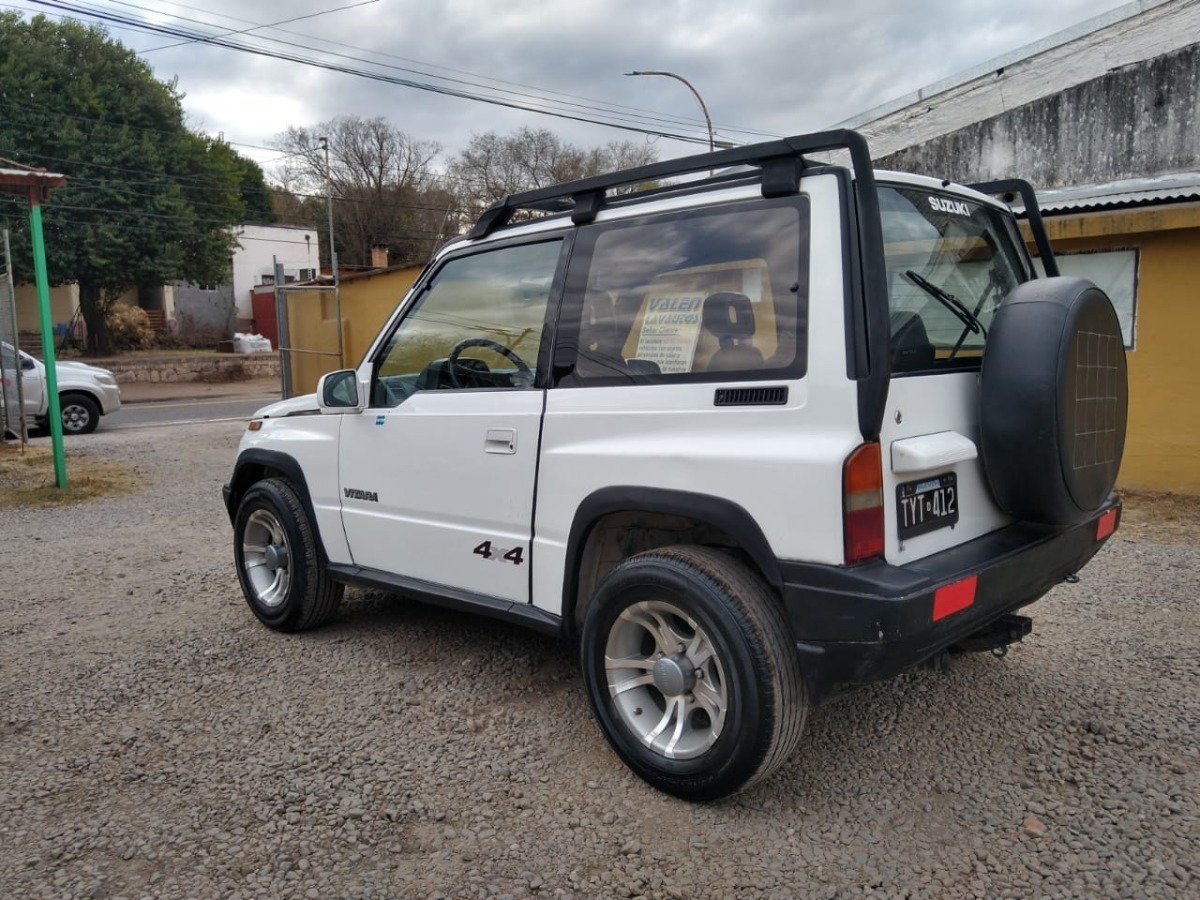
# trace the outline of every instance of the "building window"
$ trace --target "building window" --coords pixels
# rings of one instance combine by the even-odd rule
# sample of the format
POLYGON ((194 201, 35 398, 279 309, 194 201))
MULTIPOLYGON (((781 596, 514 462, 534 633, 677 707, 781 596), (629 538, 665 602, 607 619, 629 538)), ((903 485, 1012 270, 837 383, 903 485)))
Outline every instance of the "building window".
MULTIPOLYGON (((1061 275, 1088 279, 1104 290, 1112 302, 1119 320, 1126 349, 1133 349, 1135 344, 1139 251, 1134 248, 1123 248, 1092 251, 1070 252, 1055 252, 1061 275)), ((1034 259, 1040 277, 1045 277, 1040 259, 1034 259)))

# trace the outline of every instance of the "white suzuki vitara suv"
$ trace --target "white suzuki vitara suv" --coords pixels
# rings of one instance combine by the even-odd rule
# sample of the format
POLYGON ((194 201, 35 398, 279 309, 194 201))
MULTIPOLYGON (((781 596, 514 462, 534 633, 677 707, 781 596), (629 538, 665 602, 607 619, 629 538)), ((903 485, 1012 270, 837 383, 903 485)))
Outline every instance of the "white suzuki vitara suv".
POLYGON ((326 374, 314 394, 268 406, 249 424, 226 492, 238 576, 252 612, 267 626, 288 632, 318 626, 333 614, 346 584, 364 585, 516 622, 579 641, 583 674, 597 720, 618 756, 656 788, 690 799, 719 798, 767 776, 795 747, 808 709, 841 690, 962 649, 1002 649, 1028 632, 1030 620, 1013 614, 1080 569, 1116 529, 1121 507, 1111 492, 1122 455, 1128 401, 1124 345, 1110 301, 1089 281, 1036 276, 1012 212, 992 195, 1020 192, 1045 270, 1057 273, 1031 188, 1018 181, 969 188, 929 178, 873 171, 864 139, 837 130, 675 160, 509 197, 486 212, 467 236, 444 246, 383 328, 357 369, 326 374), (849 157, 847 166, 814 161, 830 150, 849 157))

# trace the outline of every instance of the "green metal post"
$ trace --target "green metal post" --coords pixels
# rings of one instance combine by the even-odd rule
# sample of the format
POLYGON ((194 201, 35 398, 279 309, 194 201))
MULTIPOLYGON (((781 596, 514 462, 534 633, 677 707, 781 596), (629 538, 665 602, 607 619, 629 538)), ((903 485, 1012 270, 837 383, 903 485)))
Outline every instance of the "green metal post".
POLYGON ((30 216, 36 290, 38 303, 48 406, 48 418, 50 427, 56 484, 61 489, 67 488, 67 479, 63 439, 60 401, 58 391, 52 316, 49 295, 48 276, 39 199, 35 191, 30 190, 30 216))

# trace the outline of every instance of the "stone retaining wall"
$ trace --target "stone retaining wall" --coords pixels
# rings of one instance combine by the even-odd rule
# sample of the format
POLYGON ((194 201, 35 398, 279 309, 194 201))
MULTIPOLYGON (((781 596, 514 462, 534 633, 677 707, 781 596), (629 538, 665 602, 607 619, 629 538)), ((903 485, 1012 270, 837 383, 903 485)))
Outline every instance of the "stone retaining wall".
POLYGON ((278 377, 280 373, 279 353, 272 352, 244 354, 184 354, 147 357, 119 357, 84 361, 111 370, 119 383, 227 382, 266 377, 278 377))

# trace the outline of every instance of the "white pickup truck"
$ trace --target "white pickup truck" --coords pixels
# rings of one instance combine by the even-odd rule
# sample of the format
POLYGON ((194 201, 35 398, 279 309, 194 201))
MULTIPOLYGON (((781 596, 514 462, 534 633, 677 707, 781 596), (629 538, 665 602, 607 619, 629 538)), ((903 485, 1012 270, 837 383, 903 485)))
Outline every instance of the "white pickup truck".
MULTIPOLYGON (((64 434, 86 434, 95 430, 101 416, 110 414, 120 408, 120 390, 115 378, 109 370, 79 362, 56 362, 56 373, 64 434)), ((3 399, 9 413, 5 425, 13 430, 16 418, 16 378, 20 377, 26 422, 33 427, 46 428, 48 424, 48 401, 45 364, 4 342, 0 347, 0 363, 3 399)))

